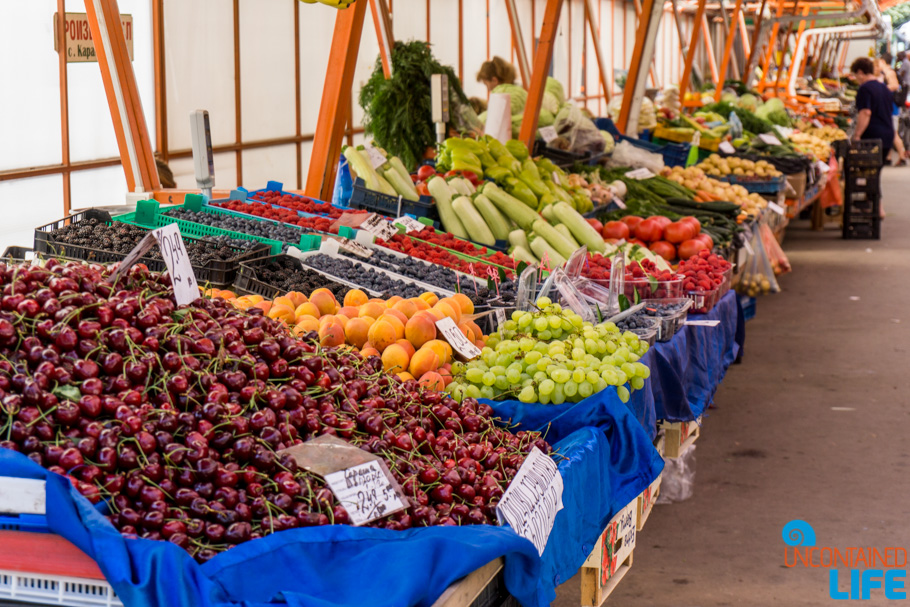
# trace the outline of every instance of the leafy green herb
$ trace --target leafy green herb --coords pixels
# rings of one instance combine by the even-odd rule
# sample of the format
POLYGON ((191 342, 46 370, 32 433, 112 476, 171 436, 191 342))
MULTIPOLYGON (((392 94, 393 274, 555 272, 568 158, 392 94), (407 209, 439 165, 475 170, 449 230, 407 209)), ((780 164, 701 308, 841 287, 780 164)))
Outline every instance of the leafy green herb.
POLYGON ((625 294, 619 294, 618 297, 619 307, 621 312, 627 310, 632 306, 625 294))

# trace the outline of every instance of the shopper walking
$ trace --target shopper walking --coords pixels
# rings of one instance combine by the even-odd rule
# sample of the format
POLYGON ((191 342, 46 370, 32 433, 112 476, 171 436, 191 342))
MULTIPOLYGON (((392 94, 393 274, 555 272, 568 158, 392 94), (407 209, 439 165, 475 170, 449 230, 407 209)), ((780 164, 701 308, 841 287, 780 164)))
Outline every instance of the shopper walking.
MULTIPOLYGON (((880 58, 876 59, 876 74, 879 80, 885 84, 892 95, 892 106, 891 117, 894 134, 892 145, 898 156, 898 159, 894 166, 906 166, 907 162, 905 158, 906 154, 902 141, 898 135, 899 109, 900 84, 897 75, 891 65, 892 58, 890 53, 885 52, 880 58)), ((889 163, 889 157, 885 155, 884 160, 885 165, 889 163)))

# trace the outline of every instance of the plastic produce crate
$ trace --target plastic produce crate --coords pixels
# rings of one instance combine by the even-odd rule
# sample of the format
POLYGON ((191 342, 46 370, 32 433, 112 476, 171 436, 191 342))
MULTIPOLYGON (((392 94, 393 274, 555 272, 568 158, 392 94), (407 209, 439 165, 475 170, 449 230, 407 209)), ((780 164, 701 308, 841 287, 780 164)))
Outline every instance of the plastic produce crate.
POLYGON ((866 239, 879 240, 881 237, 881 217, 849 217, 845 216, 843 222, 843 239, 866 239))
POLYGON ((845 161, 845 166, 848 170, 852 167, 881 167, 883 163, 882 144, 881 140, 874 139, 852 142, 846 152, 844 157, 845 161))
POLYGON ((581 154, 549 147, 543 140, 536 140, 532 156, 542 156, 550 160, 557 166, 561 168, 569 168, 576 163, 595 164, 605 154, 595 154, 591 155, 581 154))
POLYGON ((761 179, 757 178, 741 177, 737 175, 727 175, 719 179, 728 183, 744 187, 749 193, 768 194, 777 194, 786 187, 787 179, 783 174, 778 177, 770 179, 761 179))
MULTIPOLYGON (((690 134, 681 133, 660 125, 658 125, 653 132, 654 143, 672 142, 679 143, 687 143, 691 144, 694 134, 690 134)), ((710 138, 702 135, 700 139, 699 148, 713 152, 717 152, 720 144, 723 140, 718 138, 710 138)))
POLYGON ((117 597, 110 585, 104 581, 17 571, 0 571, 0 599, 11 599, 24 604, 57 605, 72 607, 123 607, 123 604, 117 597))
POLYGON ((0 513, 0 531, 19 531, 37 533, 51 533, 45 516, 40 514, 18 514, 0 513))
POLYGON ((15 246, 11 246, 6 248, 2 256, 2 260, 10 259, 18 261, 23 261, 34 257, 35 251, 33 248, 15 246))
MULTIPOLYGON (((120 253, 54 241, 52 232, 65 226, 86 219, 96 219, 110 224, 114 221, 108 212, 95 209, 89 209, 35 229, 35 250, 46 256, 60 256, 95 263, 106 264, 122 261, 128 253, 120 253)), ((238 272, 241 261, 261 256, 268 251, 270 247, 263 245, 247 252, 237 249, 232 249, 239 254, 235 259, 228 261, 213 260, 202 266, 192 265, 197 280, 201 285, 209 284, 216 287, 228 286, 233 282, 238 272)), ((151 271, 162 272, 168 270, 164 260, 143 257, 138 260, 145 264, 151 271)), ((199 239, 185 238, 191 241, 199 239)))
POLYGON ((436 222, 440 220, 435 203, 431 197, 421 196, 419 201, 415 202, 400 197, 392 196, 368 189, 361 178, 357 178, 354 183, 352 196, 349 202, 351 209, 363 209, 389 217, 396 218, 406 214, 419 218, 426 217, 436 222))
MULTIPOLYGON (((270 192, 277 192, 284 196, 291 196, 303 200, 307 200, 319 205, 325 205, 341 211, 349 210, 342 206, 330 204, 330 203, 293 192, 288 192, 283 189, 283 183, 275 181, 268 181, 266 187, 252 191, 248 191, 239 187, 239 191, 246 193, 246 199, 253 200, 256 196, 270 192)), ((327 213, 318 212, 310 214, 327 215, 327 213)))
MULTIPOLYGON (((294 261, 304 268, 303 264, 296 258, 282 254, 255 258, 246 260, 240 265, 240 269, 234 283, 236 290, 251 294, 259 295, 268 299, 272 299, 286 292, 283 288, 268 284, 259 278, 257 270, 268 265, 273 261, 289 259, 294 261)), ((320 274, 325 277, 327 283, 332 282, 353 288, 360 288, 359 286, 344 280, 332 277, 312 268, 306 267, 307 270, 320 274)))

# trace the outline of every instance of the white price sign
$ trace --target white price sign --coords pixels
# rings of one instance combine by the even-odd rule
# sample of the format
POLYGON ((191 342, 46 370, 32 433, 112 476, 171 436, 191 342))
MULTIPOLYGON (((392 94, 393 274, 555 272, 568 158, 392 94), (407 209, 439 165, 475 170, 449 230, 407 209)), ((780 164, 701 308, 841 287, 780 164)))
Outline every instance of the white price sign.
POLYGON ((648 169, 643 167, 626 173, 625 176, 632 179, 641 180, 652 178, 656 175, 648 169))
POLYGON ((692 320, 690 321, 686 321, 684 325, 690 326, 711 327, 715 327, 719 325, 721 321, 717 320, 692 320))
POLYGON ((785 209, 775 202, 769 202, 767 207, 774 212, 780 215, 785 215, 785 209))
POLYGON ((538 129, 541 136, 547 144, 554 140, 559 136, 554 126, 548 126, 538 129))
POLYGON ((384 240, 387 240, 398 233, 397 229, 387 221, 382 216, 372 212, 361 224, 359 229, 364 230, 373 235, 384 240))
POLYGON ((451 318, 445 318, 435 323, 443 337, 455 351, 463 358, 467 360, 472 360, 481 354, 481 350, 468 340, 451 318))
POLYGON ((782 145, 780 141, 775 135, 771 134, 762 134, 758 136, 760 140, 769 145, 773 145, 777 146, 782 145))
POLYGON ((399 491, 388 472, 380 461, 375 460, 325 475, 325 480, 337 499, 345 509, 356 527, 409 507, 407 500, 399 491))
POLYGON ((612 201, 618 208, 623 209, 623 210, 627 208, 626 205, 623 200, 618 197, 619 196, 614 195, 612 199, 612 201))
POLYGON ((544 552, 556 515, 563 507, 563 481, 554 461, 535 447, 528 455, 496 507, 497 517, 501 523, 507 522, 517 534, 532 542, 541 556, 544 552))
POLYGON ((115 279, 125 272, 156 244, 158 244, 172 281, 176 303, 180 305, 186 305, 191 303, 200 296, 199 288, 180 233, 178 225, 174 223, 154 230, 148 233, 121 263, 115 275, 115 279))
POLYGON ((734 154, 735 150, 734 146, 728 141, 724 141, 719 144, 719 150, 727 154, 734 154))
POLYGON ((406 233, 417 232, 421 231, 427 227, 427 226, 413 218, 408 216, 403 216, 394 220, 393 223, 405 227, 406 233))
POLYGON ((387 161, 386 157, 378 150, 374 147, 369 145, 365 148, 369 159, 374 169, 377 169, 385 164, 387 161))
POLYGON ((372 251, 361 243, 345 238, 341 238, 339 244, 339 248, 346 251, 364 258, 368 258, 372 256, 372 251))
POLYGON ((500 308, 496 308, 494 311, 495 320, 496 324, 496 330, 499 331, 501 330, 503 325, 506 321, 506 315, 504 309, 500 308))

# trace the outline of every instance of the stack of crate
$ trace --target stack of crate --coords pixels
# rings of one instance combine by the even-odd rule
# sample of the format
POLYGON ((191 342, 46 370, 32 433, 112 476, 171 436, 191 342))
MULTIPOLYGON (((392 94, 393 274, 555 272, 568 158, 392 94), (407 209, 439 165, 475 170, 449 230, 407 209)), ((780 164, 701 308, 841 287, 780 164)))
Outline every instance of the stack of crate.
POLYGON ((883 164, 881 140, 862 140, 854 143, 846 151, 844 158, 844 177, 845 181, 844 196, 843 239, 881 239, 881 192, 880 175, 883 164))

